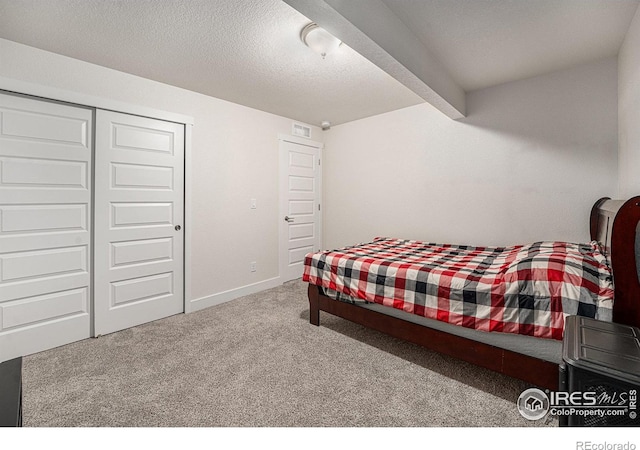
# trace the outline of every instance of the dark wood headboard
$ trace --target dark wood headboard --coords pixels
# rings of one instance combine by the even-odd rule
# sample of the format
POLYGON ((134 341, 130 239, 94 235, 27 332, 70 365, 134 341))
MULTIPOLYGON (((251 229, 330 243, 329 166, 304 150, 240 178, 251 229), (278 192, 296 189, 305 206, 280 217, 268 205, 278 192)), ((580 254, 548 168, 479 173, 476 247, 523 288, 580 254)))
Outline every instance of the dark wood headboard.
POLYGON ((612 200, 606 197, 598 200, 591 209, 590 228, 591 239, 599 241, 603 247, 613 272, 615 292, 613 318, 614 322, 640 327, 640 225, 640 195, 626 201, 622 200, 612 200))

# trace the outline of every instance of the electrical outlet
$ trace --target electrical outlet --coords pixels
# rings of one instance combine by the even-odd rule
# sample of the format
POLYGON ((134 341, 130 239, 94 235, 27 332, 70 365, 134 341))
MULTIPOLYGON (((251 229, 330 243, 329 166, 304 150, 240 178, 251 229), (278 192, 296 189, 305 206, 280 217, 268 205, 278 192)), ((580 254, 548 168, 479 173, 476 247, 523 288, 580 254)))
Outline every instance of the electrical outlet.
POLYGON ((256 263, 255 261, 250 263, 250 271, 252 272, 256 272, 257 268, 257 261, 256 263))
POLYGON ((257 207, 257 200, 254 198, 252 198, 251 201, 251 209, 256 209, 257 207))

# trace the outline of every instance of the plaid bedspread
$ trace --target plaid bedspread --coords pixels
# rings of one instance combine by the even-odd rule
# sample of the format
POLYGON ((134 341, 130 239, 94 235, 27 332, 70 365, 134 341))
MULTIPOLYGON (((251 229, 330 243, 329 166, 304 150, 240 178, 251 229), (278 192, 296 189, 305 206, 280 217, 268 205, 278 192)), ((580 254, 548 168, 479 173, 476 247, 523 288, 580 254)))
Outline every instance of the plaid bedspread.
POLYGON ((505 247, 477 247, 433 244, 417 241, 386 238, 377 238, 372 242, 336 250, 307 254, 305 260, 303 280, 336 292, 338 296, 378 303, 422 316, 478 330, 517 333, 545 338, 562 339, 565 315, 580 315, 608 321, 612 321, 613 289, 612 274, 598 243, 578 244, 559 242, 538 242, 528 245, 505 247))

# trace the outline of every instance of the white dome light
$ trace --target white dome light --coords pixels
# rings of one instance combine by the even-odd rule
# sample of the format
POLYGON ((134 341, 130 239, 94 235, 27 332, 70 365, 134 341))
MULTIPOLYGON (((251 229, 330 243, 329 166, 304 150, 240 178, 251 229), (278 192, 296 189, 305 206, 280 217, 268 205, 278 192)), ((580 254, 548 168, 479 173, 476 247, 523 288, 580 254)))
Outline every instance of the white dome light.
POLYGON ((336 50, 340 46, 341 41, 314 23, 310 23, 301 30, 301 40, 310 48, 315 52, 319 54, 324 58, 329 53, 336 50))

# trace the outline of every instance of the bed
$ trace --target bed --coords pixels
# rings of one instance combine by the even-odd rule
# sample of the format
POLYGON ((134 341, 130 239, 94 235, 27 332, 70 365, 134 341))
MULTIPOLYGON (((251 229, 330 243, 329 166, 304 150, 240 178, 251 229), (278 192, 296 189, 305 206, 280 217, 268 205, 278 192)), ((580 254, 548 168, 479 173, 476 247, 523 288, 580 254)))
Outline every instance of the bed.
MULTIPOLYGON (((527 326, 518 325, 519 330, 503 329, 508 320, 488 320, 492 313, 486 312, 484 321, 461 316, 454 319, 439 317, 439 311, 425 312, 424 303, 398 305, 392 294, 396 282, 406 289, 415 289, 416 283, 407 288, 405 280, 414 278, 405 274, 395 279, 384 278, 388 289, 363 287, 359 290, 353 285, 347 289, 333 278, 318 276, 318 261, 326 261, 332 252, 320 252, 306 256, 304 281, 309 282, 308 291, 311 324, 320 326, 320 310, 396 337, 527 382, 540 387, 558 390, 558 365, 561 360, 563 317, 569 314, 584 315, 640 327, 640 287, 638 265, 640 250, 640 225, 640 196, 625 201, 602 198, 593 205, 589 221, 592 242, 588 244, 548 243, 537 243, 534 249, 526 248, 527 254, 536 255, 552 252, 556 256, 562 253, 562 265, 577 258, 586 260, 580 268, 584 277, 570 282, 584 293, 586 284, 595 293, 592 299, 583 298, 586 294, 581 293, 579 301, 562 301, 564 308, 557 303, 545 306, 547 310, 556 311, 542 320, 537 312, 527 326), (550 249, 544 245, 558 246, 550 249)), ((396 243, 385 240, 368 243, 393 257, 399 256, 391 250, 396 243)), ((470 248, 442 245, 436 250, 460 255, 470 248)), ((505 249, 470 247, 471 252, 493 255, 505 249)), ((358 267, 363 272, 353 277, 367 280, 367 268, 358 267)), ((480 263, 473 272, 484 277, 484 267, 480 263)), ((406 246, 425 244, 412 241, 401 241, 406 246)), ((442 298, 450 301, 451 294, 447 291, 442 298)), ((366 246, 356 251, 370 251, 366 246)))

